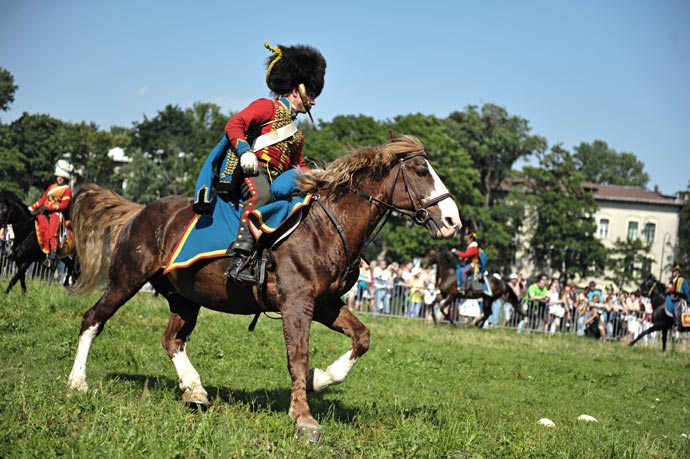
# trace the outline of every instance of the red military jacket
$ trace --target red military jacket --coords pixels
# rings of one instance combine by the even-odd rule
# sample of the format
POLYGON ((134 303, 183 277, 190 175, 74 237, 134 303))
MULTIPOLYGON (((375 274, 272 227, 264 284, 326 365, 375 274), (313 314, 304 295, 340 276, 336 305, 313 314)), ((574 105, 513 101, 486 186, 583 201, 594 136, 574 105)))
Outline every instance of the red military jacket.
POLYGON ((59 185, 56 183, 52 183, 46 190, 40 199, 29 207, 31 211, 35 210, 42 206, 46 206, 49 212, 63 212, 68 209, 72 195, 72 191, 69 185, 59 185))
MULTIPOLYGON (((256 100, 229 120, 225 128, 225 132, 232 148, 236 151, 239 156, 251 148, 251 142, 258 136, 269 133, 287 125, 293 121, 292 106, 288 99, 281 97, 273 100, 264 98, 256 100)), ((255 152, 260 162, 268 163, 280 173, 292 167, 306 168, 302 154, 304 143, 304 135, 299 129, 294 134, 286 139, 255 152)))
POLYGON ((472 241, 468 246, 466 251, 454 250, 453 251, 454 254, 465 261, 465 263, 477 263, 479 260, 479 249, 477 241, 472 241))

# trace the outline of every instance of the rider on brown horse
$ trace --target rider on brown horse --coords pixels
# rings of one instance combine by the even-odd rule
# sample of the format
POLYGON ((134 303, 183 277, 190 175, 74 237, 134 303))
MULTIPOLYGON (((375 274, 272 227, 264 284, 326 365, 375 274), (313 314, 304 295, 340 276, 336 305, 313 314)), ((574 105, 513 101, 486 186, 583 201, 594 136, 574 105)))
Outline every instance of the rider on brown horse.
POLYGON ((267 60, 266 84, 275 97, 271 99, 263 98, 256 100, 229 120, 225 128, 225 136, 208 157, 201 170, 196 184, 194 210, 198 213, 207 213, 212 211, 210 188, 215 187, 219 193, 228 193, 233 201, 242 200, 243 210, 236 239, 228 248, 227 255, 234 257, 225 274, 240 284, 256 284, 255 276, 250 272, 249 259, 259 234, 253 234, 248 221, 248 214, 258 208, 277 200, 288 200, 296 190, 297 169, 307 169, 302 154, 304 135, 297 127, 296 115, 307 113, 311 117, 310 110, 323 89, 326 63, 321 53, 313 47, 303 45, 271 47, 267 42, 266 47, 273 53, 267 60), (241 171, 234 173, 239 164, 241 171))
POLYGON ((475 279, 480 269, 480 250, 478 245, 476 232, 467 228, 464 237, 467 247, 465 251, 461 251, 455 248, 450 251, 462 261, 456 268, 458 288, 458 292, 460 296, 464 296, 466 291, 470 290, 469 284, 474 277, 475 279))

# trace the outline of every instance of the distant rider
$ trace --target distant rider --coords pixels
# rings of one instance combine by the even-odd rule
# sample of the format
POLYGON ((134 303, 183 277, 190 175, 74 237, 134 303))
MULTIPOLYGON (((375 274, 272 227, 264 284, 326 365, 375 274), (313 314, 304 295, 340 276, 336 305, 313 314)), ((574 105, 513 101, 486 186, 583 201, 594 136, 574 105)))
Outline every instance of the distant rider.
POLYGON ((680 329, 681 326, 681 303, 690 301, 690 287, 687 280, 681 275, 681 268, 680 264, 675 264, 672 269, 672 278, 666 297, 666 313, 675 320, 676 324, 680 329))
POLYGON ((467 284, 469 274, 475 275, 479 270, 479 258, 480 252, 476 232, 469 230, 467 230, 464 236, 465 242, 467 246, 465 251, 461 251, 455 248, 450 251, 462 261, 456 268, 456 272, 459 289, 459 293, 462 297, 468 291, 467 284))
POLYGON ((69 207, 72 195, 72 191, 68 183, 73 171, 73 167, 67 160, 61 159, 56 163, 54 173, 56 182, 49 185, 40 199, 28 207, 34 217, 35 215, 38 223, 39 240, 48 240, 49 251, 43 265, 53 270, 57 266, 58 250, 58 235, 60 223, 64 218, 63 214, 69 207))

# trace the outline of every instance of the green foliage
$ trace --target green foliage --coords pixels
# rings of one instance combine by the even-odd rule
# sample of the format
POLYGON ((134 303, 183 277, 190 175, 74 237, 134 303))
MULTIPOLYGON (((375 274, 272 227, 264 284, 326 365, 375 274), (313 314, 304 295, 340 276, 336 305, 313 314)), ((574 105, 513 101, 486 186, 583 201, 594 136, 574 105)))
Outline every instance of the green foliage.
POLYGON ((321 121, 317 130, 312 124, 300 123, 300 127, 305 135, 305 144, 304 155, 323 161, 330 162, 337 158, 345 155, 353 150, 361 147, 381 144, 389 140, 388 130, 386 126, 370 117, 362 115, 357 116, 351 115, 337 115, 331 122, 321 121))
POLYGON ((585 277, 602 269, 605 261, 605 253, 602 243, 595 237, 596 225, 592 217, 597 209, 593 196, 582 188, 582 175, 578 172, 572 157, 568 151, 559 146, 554 146, 549 153, 540 156, 540 168, 526 167, 522 170, 529 181, 530 193, 530 222, 533 226, 529 245, 531 257, 538 271, 557 271, 569 277, 575 274, 585 277))
MULTIPOLYGON (((17 161, 24 164, 23 173, 15 176, 8 174, 8 179, 16 189, 28 190, 32 186, 43 189, 53 182, 53 170, 55 162, 60 159, 65 151, 60 141, 59 130, 64 123, 47 115, 32 115, 24 113, 21 117, 3 128, 4 138, 0 140, 4 157, 18 152, 17 161)), ((19 171, 16 161, 13 166, 13 171, 19 171)))
POLYGON ((675 261, 686 267, 690 267, 690 183, 689 181, 687 190, 681 193, 681 198, 684 203, 683 207, 680 213, 678 246, 675 251, 677 260, 675 261))
POLYGON ((14 95, 18 87, 15 83, 13 75, 6 69, 0 66, 0 111, 7 111, 9 107, 14 101, 14 95))
POLYGON ((617 239, 614 243, 613 248, 607 250, 607 260, 606 265, 613 274, 612 276, 607 278, 620 288, 627 288, 635 290, 640 280, 650 274, 649 269, 653 261, 649 254, 652 244, 646 245, 639 239, 631 240, 627 239, 625 240, 617 239))
MULTIPOLYGON (((188 410, 181 401, 176 374, 159 341, 169 317, 164 299, 141 292, 115 314, 93 345, 88 363, 89 393, 71 395, 66 389, 83 313, 99 296, 74 297, 60 287, 30 281, 26 297, 17 292, 0 297, 0 336, 5 350, 0 361, 2 412, 0 419, 0 457, 216 458, 403 458, 678 458, 690 456, 686 407, 682 395, 690 392, 688 377, 688 343, 677 344, 664 356, 656 346, 630 348, 623 343, 606 343, 570 335, 517 334, 510 330, 481 330, 432 325, 414 320, 362 317, 371 332, 372 346, 343 383, 308 397, 312 412, 323 428, 325 443, 314 446, 296 438, 294 424, 289 417, 290 387, 281 323, 262 317, 253 333, 246 332, 249 318, 202 310, 187 350, 209 393, 212 406, 207 412, 188 410), (548 428, 536 423, 542 417, 553 419, 556 427, 548 428), (593 415, 599 422, 577 421, 581 414, 593 415)), ((310 334, 310 365, 325 368, 350 347, 349 339, 315 323, 310 334)))
MULTIPOLYGON (((26 157, 16 147, 8 148, 4 148, 0 145, 0 191, 10 191, 21 197, 25 194, 25 189, 19 178, 25 173, 26 157)), ((4 138, 3 131, 7 131, 7 127, 0 125, 0 138, 4 138)))
MULTIPOLYGON (((617 153, 602 141, 576 146, 576 153, 561 170, 554 169, 556 163, 526 169, 535 179, 529 190, 545 186, 550 187, 534 195, 520 191, 514 167, 517 162, 546 152, 546 139, 531 133, 528 121, 495 104, 485 104, 480 107, 470 105, 444 119, 420 114, 400 115, 391 120, 379 121, 364 115, 342 115, 315 125, 302 119, 299 124, 306 137, 304 154, 322 162, 329 162, 359 147, 384 143, 389 140, 389 131, 417 136, 424 144, 432 164, 457 202, 463 223, 478 231, 481 246, 488 254, 492 271, 504 272, 516 262, 515 256, 520 246, 528 206, 548 206, 538 228, 547 232, 531 253, 538 263, 583 274, 601 269, 605 255, 602 247, 592 236, 593 201, 576 189, 581 181, 644 186, 648 179, 642 164, 630 153, 617 153), (569 196, 560 196, 556 185, 560 179, 569 196), (583 175, 576 180, 568 174, 579 169, 583 175), (508 178, 514 181, 512 188, 506 186, 508 178)), ((78 184, 92 182, 119 192, 132 201, 147 203, 160 197, 176 194, 192 196, 198 172, 209 153, 224 134, 224 127, 230 115, 224 115, 216 104, 197 102, 190 109, 168 104, 153 117, 134 122, 131 128, 113 127, 109 132, 101 130, 93 123, 68 123, 43 115, 25 114, 9 125, 0 125, 0 189, 13 191, 26 197, 28 202, 53 181, 53 165, 61 157, 69 157, 76 168, 78 184), (133 161, 117 170, 107 151, 116 146, 123 148, 133 161)), ((394 215, 365 253, 372 259, 383 254, 401 262, 426 251, 432 243, 409 219, 394 215)), ((0 66, 0 101, 12 102, 16 88, 12 75, 0 66)), ((681 257, 687 257, 686 240, 681 232, 681 257)), ((448 246, 458 245, 458 241, 448 241, 448 246)))
POLYGON ((212 149, 222 137, 227 117, 222 115, 218 106, 210 103, 196 103, 193 107, 184 110, 177 106, 168 105, 152 119, 145 117, 143 122, 135 123, 131 131, 131 148, 130 157, 139 159, 122 170, 122 174, 130 172, 136 167, 144 167, 146 173, 152 174, 148 183, 140 171, 135 171, 136 190, 125 190, 125 196, 138 196, 139 202, 146 202, 154 196, 181 195, 193 195, 197 172, 212 149))
POLYGON ((480 176, 479 189, 484 198, 484 206, 492 206, 498 198, 498 193, 509 172, 517 161, 546 150, 546 140, 539 136, 530 135, 529 122, 521 117, 509 115, 505 108, 492 104, 484 104, 480 111, 473 105, 468 106, 464 112, 454 112, 447 118, 447 132, 470 156, 480 176))
POLYGON ((644 170, 644 164, 638 160, 634 154, 623 152, 619 153, 608 146, 606 142, 597 139, 591 144, 583 143, 575 147, 574 161, 578 169, 583 175, 584 181, 597 184, 645 187, 649 180, 649 176, 644 170))

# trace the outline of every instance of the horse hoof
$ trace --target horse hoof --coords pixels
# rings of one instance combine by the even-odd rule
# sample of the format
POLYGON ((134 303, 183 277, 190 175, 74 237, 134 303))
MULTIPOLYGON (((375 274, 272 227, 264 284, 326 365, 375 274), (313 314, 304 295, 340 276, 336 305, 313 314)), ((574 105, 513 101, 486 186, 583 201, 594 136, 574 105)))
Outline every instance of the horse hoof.
POLYGON ((307 426, 298 427, 298 434, 305 440, 310 443, 321 443, 324 439, 320 427, 307 426))
POLYGON ((204 410, 210 407, 210 403, 208 399, 206 394, 202 392, 184 392, 182 398, 185 403, 191 407, 200 409, 204 410))

